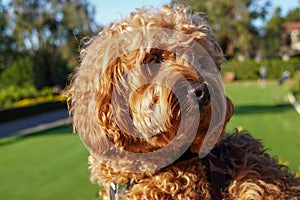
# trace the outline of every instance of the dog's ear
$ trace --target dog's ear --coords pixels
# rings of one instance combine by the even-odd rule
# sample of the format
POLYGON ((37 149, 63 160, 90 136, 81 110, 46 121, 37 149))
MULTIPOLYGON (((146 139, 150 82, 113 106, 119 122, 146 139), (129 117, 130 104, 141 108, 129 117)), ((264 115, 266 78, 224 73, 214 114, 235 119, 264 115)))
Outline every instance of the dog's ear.
MULTIPOLYGON (((73 124, 74 130, 78 133, 89 150, 99 154, 109 148, 110 142, 101 123, 101 121, 109 120, 109 116, 110 99, 112 84, 111 76, 107 75, 104 68, 110 68, 102 64, 105 63, 104 58, 109 60, 109 56, 103 56, 109 47, 103 47, 103 41, 98 37, 95 38, 92 38, 88 46, 81 51, 81 61, 80 65, 74 74, 71 81, 69 93, 70 93, 70 111, 73 116, 73 124), (102 116, 104 112, 107 116, 102 116)), ((108 65, 110 64, 107 60, 108 65)))
POLYGON ((225 118, 226 123, 230 120, 234 113, 234 106, 231 100, 227 97, 226 98, 227 109, 226 112, 226 120, 225 118))

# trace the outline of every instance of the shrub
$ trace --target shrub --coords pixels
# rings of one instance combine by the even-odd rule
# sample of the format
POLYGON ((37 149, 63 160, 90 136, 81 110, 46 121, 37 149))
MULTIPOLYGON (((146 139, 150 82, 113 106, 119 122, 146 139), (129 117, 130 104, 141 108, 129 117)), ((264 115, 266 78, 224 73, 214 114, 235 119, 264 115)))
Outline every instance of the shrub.
POLYGON ((300 60, 299 58, 293 58, 287 61, 284 61, 280 59, 271 59, 263 60, 259 62, 257 62, 253 60, 248 60, 241 62, 237 60, 233 59, 228 61, 227 63, 223 64, 222 74, 223 76, 228 72, 234 72, 236 76, 236 80, 255 80, 259 79, 259 68, 264 65, 268 68, 267 74, 267 78, 270 79, 279 79, 284 71, 289 71, 293 77, 299 64, 300 60))
POLYGON ((9 67, 4 70, 0 75, 0 89, 3 88, 7 88, 5 87, 12 86, 23 87, 27 85, 33 84, 33 66, 30 58, 29 57, 25 57, 16 61, 9 67))
POLYGON ((300 103, 300 70, 298 70, 294 77, 293 84, 292 82, 291 90, 294 95, 295 96, 297 101, 300 103))
POLYGON ((23 99, 14 103, 14 107, 22 107, 35 104, 46 102, 60 102, 65 101, 65 98, 61 95, 49 95, 45 96, 41 96, 34 98, 29 98, 23 99))
POLYGON ((16 85, 11 85, 5 88, 1 88, 0 91, 0 109, 6 108, 9 107, 14 107, 15 102, 17 102, 24 99, 29 99, 36 98, 42 96, 46 96, 53 95, 53 89, 51 88, 45 88, 41 90, 37 90, 33 85, 28 84, 26 85, 21 86, 23 87, 14 86, 16 85))

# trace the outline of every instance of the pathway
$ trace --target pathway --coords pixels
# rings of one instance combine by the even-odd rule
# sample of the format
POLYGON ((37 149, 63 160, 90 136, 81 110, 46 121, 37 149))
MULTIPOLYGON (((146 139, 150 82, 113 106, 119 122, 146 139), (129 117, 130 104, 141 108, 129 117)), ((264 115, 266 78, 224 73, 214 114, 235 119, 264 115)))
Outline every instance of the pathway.
POLYGON ((68 110, 66 109, 59 109, 61 110, 57 110, 43 113, 29 117, 21 119, 11 121, 3 123, 0 123, 0 138, 3 137, 11 136, 16 135, 25 135, 34 132, 40 131, 59 126, 69 123, 71 123, 72 119, 68 116, 68 110))

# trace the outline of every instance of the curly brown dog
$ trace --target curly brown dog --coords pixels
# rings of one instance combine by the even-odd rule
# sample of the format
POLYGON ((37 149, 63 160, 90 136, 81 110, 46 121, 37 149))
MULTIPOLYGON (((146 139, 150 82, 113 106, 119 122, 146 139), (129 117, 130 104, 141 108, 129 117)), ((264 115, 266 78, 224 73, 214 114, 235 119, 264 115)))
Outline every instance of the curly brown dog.
POLYGON ((79 133, 90 152, 89 160, 92 180, 105 187, 100 193, 106 198, 115 199, 237 199, 245 200, 256 199, 300 199, 300 184, 298 180, 266 153, 262 144, 247 133, 225 134, 225 127, 233 113, 233 104, 224 94, 219 73, 223 59, 223 54, 215 39, 214 34, 206 20, 200 16, 191 12, 184 6, 164 6, 156 11, 140 9, 121 21, 103 29, 100 34, 90 39, 81 52, 81 64, 74 75, 70 90, 70 99, 75 129, 79 133), (118 193, 117 185, 122 185, 123 191, 118 193))

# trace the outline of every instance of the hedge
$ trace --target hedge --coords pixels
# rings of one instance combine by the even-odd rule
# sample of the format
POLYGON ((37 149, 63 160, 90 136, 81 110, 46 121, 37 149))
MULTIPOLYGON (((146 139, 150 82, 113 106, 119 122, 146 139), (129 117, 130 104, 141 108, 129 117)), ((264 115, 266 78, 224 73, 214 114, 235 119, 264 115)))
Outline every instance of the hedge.
POLYGON ((40 103, 42 101, 50 101, 55 100, 55 99, 57 95, 53 93, 55 93, 53 88, 44 88, 41 90, 37 90, 35 86, 34 86, 30 84, 20 87, 12 85, 9 86, 4 88, 0 88, 0 110, 4 108, 15 107, 17 103, 23 100, 35 99, 36 103, 40 103), (40 100, 37 98, 44 98, 40 101, 37 100, 40 100))
POLYGON ((300 104, 300 68, 295 75, 294 78, 291 88, 291 92, 293 93, 296 98, 296 99, 300 104))
POLYGON ((289 61, 284 61, 280 59, 273 59, 263 60, 259 62, 257 62, 254 60, 248 60, 240 62, 240 61, 234 59, 230 60, 223 64, 222 73, 223 78, 229 72, 234 72, 235 74, 235 80, 255 80, 259 79, 259 68, 263 65, 267 67, 268 71, 267 72, 267 78, 270 79, 276 79, 276 80, 280 79, 281 75, 284 71, 288 71, 290 72, 292 77, 294 76, 297 70, 300 66, 300 59, 299 57, 295 57, 288 60, 289 61))
POLYGON ((33 65, 31 60, 29 57, 25 57, 18 60, 14 61, 12 65, 4 70, 4 71, 0 73, 0 89, 4 88, 14 85, 12 86, 21 87, 25 87, 29 85, 33 84, 33 65))

